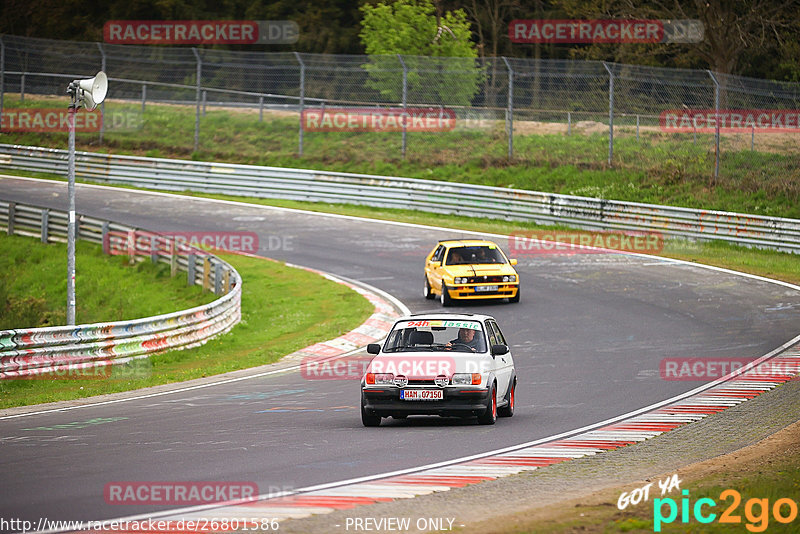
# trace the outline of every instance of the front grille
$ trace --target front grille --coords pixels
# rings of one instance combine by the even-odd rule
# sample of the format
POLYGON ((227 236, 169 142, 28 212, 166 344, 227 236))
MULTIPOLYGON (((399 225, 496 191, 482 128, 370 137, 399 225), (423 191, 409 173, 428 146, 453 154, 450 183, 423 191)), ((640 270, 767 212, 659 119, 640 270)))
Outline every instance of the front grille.
POLYGON ((434 379, 411 379, 408 381, 408 385, 417 385, 430 386, 435 385, 434 379))
POLYGON ((470 284, 491 283, 502 283, 502 276, 491 276, 485 275, 487 276, 478 276, 468 277, 468 282, 466 282, 470 284))

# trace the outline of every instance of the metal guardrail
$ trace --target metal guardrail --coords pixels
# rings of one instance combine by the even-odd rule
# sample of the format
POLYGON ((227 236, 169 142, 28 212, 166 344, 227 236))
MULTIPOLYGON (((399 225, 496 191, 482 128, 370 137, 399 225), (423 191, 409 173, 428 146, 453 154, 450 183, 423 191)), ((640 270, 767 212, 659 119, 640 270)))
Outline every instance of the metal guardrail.
MULTIPOLYGON (((619 230, 660 232, 666 236, 700 239, 711 239, 796 253, 800 252, 800 220, 793 219, 627 202, 522 190, 417 179, 321 171, 78 152, 76 156, 76 175, 79 179, 112 184, 125 184, 154 189, 180 191, 185 190, 246 196, 322 202, 359 204, 381 207, 412 209, 436 213, 530 221, 542 224, 560 224, 594 230, 619 230)), ((59 174, 67 173, 67 150, 0 144, 0 170, 19 170, 59 174)))
MULTIPOLYGON (((7 330, 0 331, 0 379, 21 378, 56 372, 69 372, 82 377, 81 370, 124 363, 168 350, 194 347, 231 329, 241 319, 241 277, 230 264, 199 249, 169 247, 171 238, 136 230, 127 226, 79 215, 77 222, 78 238, 108 247, 110 231, 115 235, 136 235, 125 252, 137 257, 149 257, 151 262, 169 263, 173 275, 179 270, 187 272, 187 284, 199 284, 221 296, 212 303, 181 311, 134 320, 81 325, 7 330), (151 244, 158 242, 167 246, 148 247, 148 237, 151 244), (185 249, 189 254, 180 254, 185 249)), ((67 229, 67 213, 0 200, 0 224, 8 233, 40 238, 43 243, 66 241, 67 229)))

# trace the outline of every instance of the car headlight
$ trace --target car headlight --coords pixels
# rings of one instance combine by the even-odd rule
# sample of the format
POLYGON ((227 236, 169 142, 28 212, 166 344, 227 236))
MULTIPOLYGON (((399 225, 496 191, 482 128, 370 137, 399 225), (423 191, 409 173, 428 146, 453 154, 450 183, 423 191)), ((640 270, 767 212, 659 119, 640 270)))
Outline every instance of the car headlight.
POLYGON ((466 277, 456 277, 454 280, 455 284, 464 284, 468 283, 468 278, 466 277))
POLYGON ((505 275, 507 276, 503 276, 502 281, 505 282, 516 282, 516 276, 514 275, 505 275))
POLYGON ((391 373, 367 373, 366 378, 366 384, 373 385, 390 385, 394 383, 394 375, 391 373))
POLYGON ((454 385, 479 385, 481 382, 481 373, 457 373, 453 375, 451 382, 454 385))

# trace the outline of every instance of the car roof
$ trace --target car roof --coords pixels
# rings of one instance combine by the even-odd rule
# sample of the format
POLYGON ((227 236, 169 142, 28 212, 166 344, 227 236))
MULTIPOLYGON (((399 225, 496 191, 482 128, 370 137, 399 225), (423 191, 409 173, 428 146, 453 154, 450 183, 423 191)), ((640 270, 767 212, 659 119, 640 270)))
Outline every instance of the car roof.
POLYGON ((470 320, 474 321, 495 320, 493 316, 482 314, 453 313, 445 312, 429 312, 427 313, 421 313, 404 316, 397 319, 396 322, 426 320, 470 320))
POLYGON ((452 246, 455 245, 463 246, 478 245, 493 245, 498 246, 493 241, 478 239, 446 239, 444 240, 439 240, 439 243, 452 246))

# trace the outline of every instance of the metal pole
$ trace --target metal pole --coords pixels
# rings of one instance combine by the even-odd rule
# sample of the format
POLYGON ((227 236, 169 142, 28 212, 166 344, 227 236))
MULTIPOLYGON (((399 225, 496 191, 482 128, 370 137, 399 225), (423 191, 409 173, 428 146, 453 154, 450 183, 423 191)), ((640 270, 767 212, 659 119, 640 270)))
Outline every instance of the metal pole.
POLYGON ((208 91, 204 90, 202 92, 202 117, 205 118, 206 116, 207 93, 207 92, 208 91))
POLYGON ((76 305, 75 288, 75 238, 76 240, 75 223, 76 218, 75 209, 75 114, 77 110, 77 105, 75 101, 76 96, 73 94, 73 101, 69 107, 69 141, 68 164, 68 195, 69 203, 68 218, 67 241, 68 246, 67 311, 66 317, 67 325, 75 325, 75 309, 76 305))
POLYGON ((299 133, 299 142, 298 153, 301 157, 303 155, 304 141, 304 126, 303 122, 304 116, 305 80, 305 65, 298 52, 295 51, 294 53, 297 60, 300 65, 300 73, 299 104, 300 110, 299 133))
POLYGON ((568 136, 571 135, 571 112, 568 111, 567 113, 568 123, 568 127, 567 134, 568 136))
POLYGON ((399 60, 403 69, 402 88, 402 101, 403 113, 402 146, 402 157, 404 160, 406 156, 407 140, 407 128, 406 121, 407 117, 406 113, 407 105, 407 67, 401 55, 397 54, 399 60))
POLYGON ((508 93, 507 102, 506 121, 508 141, 508 159, 511 160, 513 156, 513 76, 513 70, 509 62, 504 55, 502 58, 508 70, 508 93))
POLYGON ((640 118, 638 114, 636 116, 636 137, 637 143, 639 140, 639 136, 640 122, 640 118))
POLYGON ((146 113, 145 112, 146 105, 147 91, 147 86, 146 84, 142 84, 142 95, 141 104, 142 114, 146 113))
POLYGON ((751 126, 751 151, 754 151, 754 126, 751 126))
POLYGON ((20 86, 20 102, 24 102, 25 92, 25 85, 26 73, 23 72, 21 75, 20 86))
POLYGON ((4 105, 4 92, 5 70, 5 45, 2 36, 0 36, 0 131, 2 131, 2 121, 4 105))
POLYGON ((263 122, 263 109, 264 97, 260 95, 259 100, 259 122, 263 122))
MULTIPOLYGON (((100 104, 101 110, 101 123, 99 135, 99 141, 102 145, 104 136, 105 124, 105 100, 100 104)), ((101 71, 106 72, 106 55, 102 43, 97 42, 97 45, 101 55, 101 71)))
POLYGON ((709 70, 705 71, 708 73, 715 86, 715 160, 714 179, 711 185, 715 185, 719 175, 720 151, 720 136, 719 113, 719 96, 720 98, 719 84, 713 73, 709 70))
POLYGON ((196 59, 196 114, 195 121, 194 144, 194 152, 198 151, 199 147, 200 112, 201 81, 202 71, 202 61, 200 56, 195 47, 191 47, 196 59))
POLYGON ((608 164, 611 165, 613 158, 613 124, 614 112, 613 114, 614 106, 614 78, 613 73, 606 63, 602 63, 609 75, 609 139, 608 160, 608 164))

